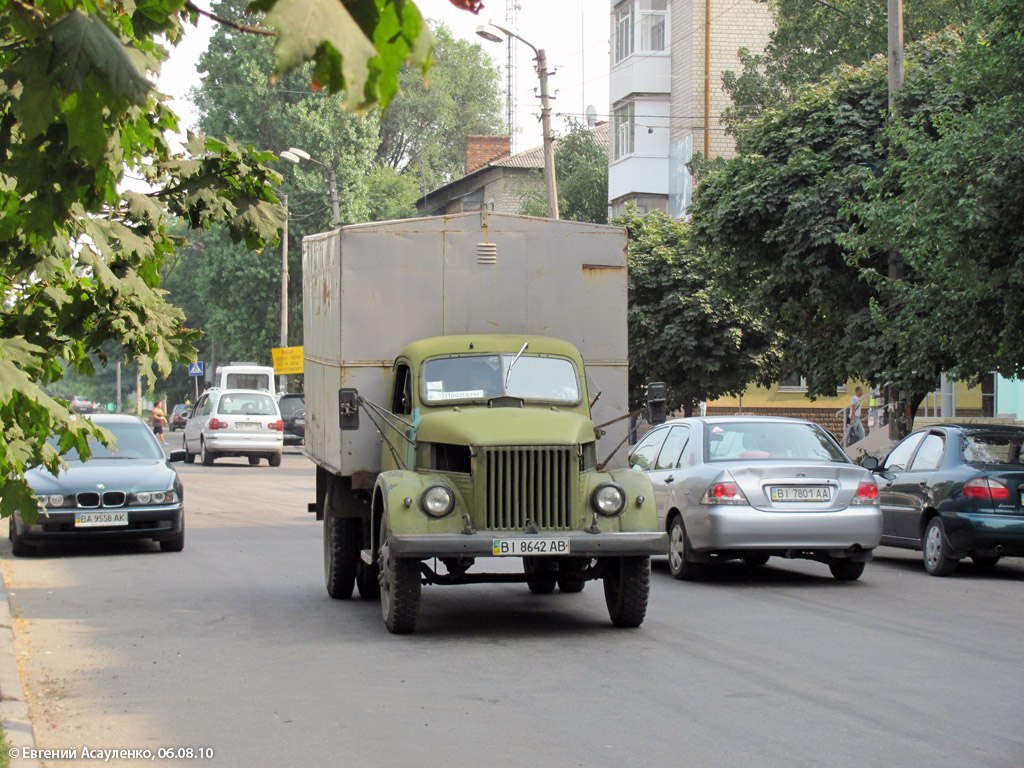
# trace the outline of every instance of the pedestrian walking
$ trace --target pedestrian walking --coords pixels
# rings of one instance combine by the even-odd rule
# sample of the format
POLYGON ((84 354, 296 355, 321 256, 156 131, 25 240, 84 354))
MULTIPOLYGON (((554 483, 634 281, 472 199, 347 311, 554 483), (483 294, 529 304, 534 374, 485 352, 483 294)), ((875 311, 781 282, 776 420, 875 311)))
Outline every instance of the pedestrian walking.
POLYGON ((167 445, 164 435, 164 429, 167 424, 167 417, 161 401, 156 401, 151 412, 152 428, 154 433, 159 441, 163 445, 167 445))
POLYGON ((849 409, 849 422, 848 445, 855 443, 865 438, 865 431, 861 419, 861 401, 863 397, 863 390, 861 386, 856 386, 854 394, 851 398, 849 409))

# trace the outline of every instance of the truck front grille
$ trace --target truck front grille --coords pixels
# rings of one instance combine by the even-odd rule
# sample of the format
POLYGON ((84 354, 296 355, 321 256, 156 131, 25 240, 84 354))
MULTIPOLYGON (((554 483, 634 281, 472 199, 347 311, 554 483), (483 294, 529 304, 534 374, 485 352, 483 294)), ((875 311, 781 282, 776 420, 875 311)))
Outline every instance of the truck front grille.
POLYGON ((572 447, 503 447, 483 449, 485 476, 486 527, 490 530, 523 530, 532 524, 540 530, 564 530, 572 528, 573 490, 576 486, 577 460, 572 447))

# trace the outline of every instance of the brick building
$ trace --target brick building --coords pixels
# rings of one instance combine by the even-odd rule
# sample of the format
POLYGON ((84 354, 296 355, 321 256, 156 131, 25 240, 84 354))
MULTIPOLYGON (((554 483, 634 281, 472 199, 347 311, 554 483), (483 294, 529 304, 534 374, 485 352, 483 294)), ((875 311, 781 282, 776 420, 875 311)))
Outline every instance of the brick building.
POLYGON ((686 165, 696 152, 712 157, 734 155, 734 144, 719 120, 730 99, 722 87, 722 74, 740 70, 738 52, 741 47, 761 54, 774 26, 768 4, 752 0, 612 0, 612 24, 610 90, 613 123, 609 174, 609 204, 612 217, 623 213, 626 202, 634 202, 642 212, 658 208, 678 218, 684 215, 692 196, 692 181, 686 165))

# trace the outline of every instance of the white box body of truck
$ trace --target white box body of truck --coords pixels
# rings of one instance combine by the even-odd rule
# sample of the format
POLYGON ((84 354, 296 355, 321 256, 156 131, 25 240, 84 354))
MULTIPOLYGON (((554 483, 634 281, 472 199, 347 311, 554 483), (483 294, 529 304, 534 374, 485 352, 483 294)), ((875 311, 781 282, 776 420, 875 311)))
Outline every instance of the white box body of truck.
MULTIPOLYGON (((375 429, 341 431, 338 425, 338 391, 352 387, 369 400, 384 404, 393 360, 407 343, 428 337, 461 334, 528 333, 560 338, 574 344, 585 358, 590 396, 602 393, 592 411, 595 424, 612 421, 628 413, 626 232, 618 227, 482 212, 354 225, 303 238, 303 301, 306 425, 305 452, 315 463, 339 476, 379 472, 381 446, 375 429)), ((625 440, 629 421, 621 420, 606 426, 598 445, 598 458, 603 461, 625 440)), ((609 466, 622 466, 623 449, 618 451, 609 466)))

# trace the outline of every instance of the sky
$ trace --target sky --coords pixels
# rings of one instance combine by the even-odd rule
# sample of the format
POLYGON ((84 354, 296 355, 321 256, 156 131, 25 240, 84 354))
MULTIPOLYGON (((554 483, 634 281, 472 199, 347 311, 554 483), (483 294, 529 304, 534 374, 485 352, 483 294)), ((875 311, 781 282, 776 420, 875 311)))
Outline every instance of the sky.
MULTIPOLYGON (((479 43, 501 68, 501 92, 506 90, 505 68, 506 50, 503 44, 489 42, 475 35, 476 27, 492 19, 517 31, 520 36, 546 53, 549 71, 555 71, 549 80, 553 104, 555 134, 564 133, 566 117, 584 120, 587 106, 595 107, 598 120, 608 120, 609 22, 610 4, 605 0, 485 0, 485 5, 478 15, 456 8, 447 0, 415 0, 425 18, 445 23, 456 37, 479 43), (514 25, 507 23, 507 5, 516 5, 514 25)), ((195 111, 187 99, 189 89, 200 84, 196 64, 213 29, 213 23, 203 18, 198 27, 190 30, 165 63, 158 84, 159 89, 173 98, 173 108, 190 128, 195 121, 195 111)), ((542 144, 542 134, 539 119, 538 77, 534 68, 533 53, 525 44, 515 41, 515 89, 517 108, 517 130, 513 138, 514 151, 521 151, 542 144)), ((210 7, 208 1, 198 3, 205 8, 210 7)))

